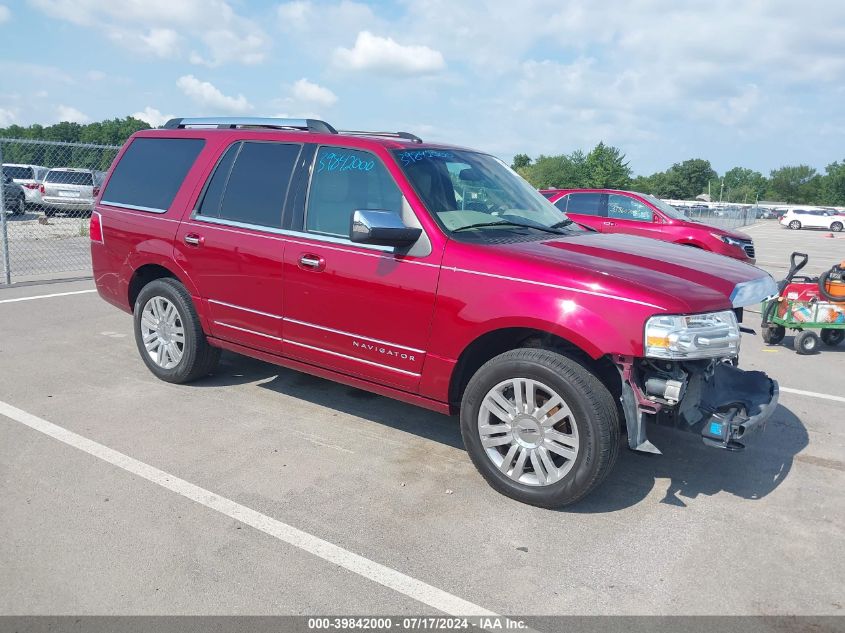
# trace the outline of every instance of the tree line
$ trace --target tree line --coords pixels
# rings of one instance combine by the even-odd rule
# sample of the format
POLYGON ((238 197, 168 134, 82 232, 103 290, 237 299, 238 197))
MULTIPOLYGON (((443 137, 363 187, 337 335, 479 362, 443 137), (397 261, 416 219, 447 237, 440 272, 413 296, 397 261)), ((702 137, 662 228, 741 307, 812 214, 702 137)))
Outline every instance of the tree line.
POLYGON ((549 156, 541 155, 534 160, 525 154, 516 154, 512 167, 537 188, 605 188, 628 189, 650 194, 667 199, 691 200, 702 194, 709 194, 712 201, 751 204, 763 200, 795 204, 845 206, 845 161, 828 164, 823 175, 808 165, 785 166, 771 171, 768 176, 754 170, 737 166, 720 175, 714 170, 708 160, 696 158, 673 164, 669 169, 646 176, 635 176, 623 153, 619 149, 601 142, 587 154, 579 150, 566 154, 549 156))
MULTIPOLYGON (((85 124, 70 122, 62 122, 47 126, 36 124, 28 126, 13 125, 0 129, 0 139, 10 139, 53 141, 100 145, 120 146, 136 131, 151 128, 146 122, 130 117, 126 117, 85 124)), ((6 142, 2 144, 3 163, 35 164, 50 168, 55 167, 73 167, 100 170, 107 170, 116 154, 116 150, 110 149, 77 147, 71 148, 47 145, 6 142)))

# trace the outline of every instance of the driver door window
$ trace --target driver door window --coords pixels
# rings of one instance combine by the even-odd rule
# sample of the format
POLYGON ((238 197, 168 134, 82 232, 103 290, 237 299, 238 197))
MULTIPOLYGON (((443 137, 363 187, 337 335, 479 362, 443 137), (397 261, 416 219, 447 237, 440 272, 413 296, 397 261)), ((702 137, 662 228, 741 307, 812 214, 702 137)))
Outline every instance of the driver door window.
POLYGON ((365 151, 333 147, 321 147, 317 153, 308 197, 305 220, 305 228, 307 232, 345 238, 349 235, 352 212, 359 209, 374 209, 402 211, 402 194, 382 162, 374 155, 365 151))
POLYGON ((653 210, 643 203, 633 198, 617 194, 610 194, 608 200, 608 210, 607 217, 610 219, 615 219, 635 221, 648 223, 653 221, 653 210))

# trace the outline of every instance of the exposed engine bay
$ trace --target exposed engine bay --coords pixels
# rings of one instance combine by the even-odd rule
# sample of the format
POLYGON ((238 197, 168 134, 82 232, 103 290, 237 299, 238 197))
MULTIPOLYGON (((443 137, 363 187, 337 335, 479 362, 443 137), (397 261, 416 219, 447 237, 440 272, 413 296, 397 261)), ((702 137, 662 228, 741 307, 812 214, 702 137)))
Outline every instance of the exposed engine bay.
POLYGON ((613 361, 621 374, 622 382, 621 401, 626 423, 630 448, 644 452, 661 453, 646 437, 646 422, 657 423, 700 434, 705 445, 732 450, 741 450, 745 447, 741 441, 749 432, 761 429, 777 407, 779 393, 778 384, 761 371, 745 371, 737 368, 732 358, 676 361, 635 358, 629 356, 615 355, 613 361))

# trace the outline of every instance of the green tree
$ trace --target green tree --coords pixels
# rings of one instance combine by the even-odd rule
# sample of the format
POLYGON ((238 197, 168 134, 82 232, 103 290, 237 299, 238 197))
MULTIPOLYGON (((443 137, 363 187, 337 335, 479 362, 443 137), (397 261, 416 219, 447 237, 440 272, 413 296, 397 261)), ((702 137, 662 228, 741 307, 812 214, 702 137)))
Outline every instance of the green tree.
POLYGON ((724 185, 724 189, 723 200, 728 202, 751 203, 764 195, 768 184, 766 178, 759 172, 750 169, 739 167, 734 167, 726 172, 723 179, 724 185))
POLYGON ((666 173, 666 181, 664 185, 663 197, 675 199, 693 199, 707 190, 709 181, 717 179, 718 175, 713 169, 709 161, 702 159, 690 159, 680 163, 675 163, 666 173))
POLYGON ((597 188, 612 188, 623 189, 629 187, 631 180, 631 169, 625 160, 625 156, 619 149, 600 142, 586 157, 584 163, 585 186, 597 188))
POLYGON ((531 164, 517 171, 534 186, 541 189, 546 188, 556 188, 581 187, 585 186, 585 164, 586 158, 580 150, 568 155, 547 156, 541 155, 531 164))
POLYGON ((511 168, 517 171, 521 169, 527 168, 532 162, 530 157, 526 154, 516 154, 513 159, 511 168))
POLYGON ((798 165, 796 166, 785 166, 770 172, 769 185, 767 191, 767 197, 778 201, 789 203, 811 203, 817 197, 823 184, 815 169, 806 165, 798 165))
POLYGON ((842 163, 836 162, 829 164, 826 168, 826 175, 821 179, 820 188, 820 200, 822 204, 838 206, 845 206, 845 160, 842 163))

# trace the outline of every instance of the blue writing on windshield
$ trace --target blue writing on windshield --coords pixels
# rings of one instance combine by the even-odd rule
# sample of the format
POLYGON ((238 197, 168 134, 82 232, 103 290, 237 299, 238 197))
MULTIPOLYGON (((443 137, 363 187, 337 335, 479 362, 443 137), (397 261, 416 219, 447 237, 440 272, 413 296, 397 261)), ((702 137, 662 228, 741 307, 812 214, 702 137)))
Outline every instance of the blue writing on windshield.
POLYGON ((372 160, 365 160, 351 153, 340 153, 330 152, 319 156, 318 173, 325 171, 329 172, 352 171, 357 171, 368 172, 374 168, 375 162, 372 160))
POLYGON ((404 167, 426 159, 432 159, 436 158, 443 159, 449 159, 453 158, 453 154, 448 151, 425 149, 427 150, 405 151, 398 154, 402 165, 404 167))

